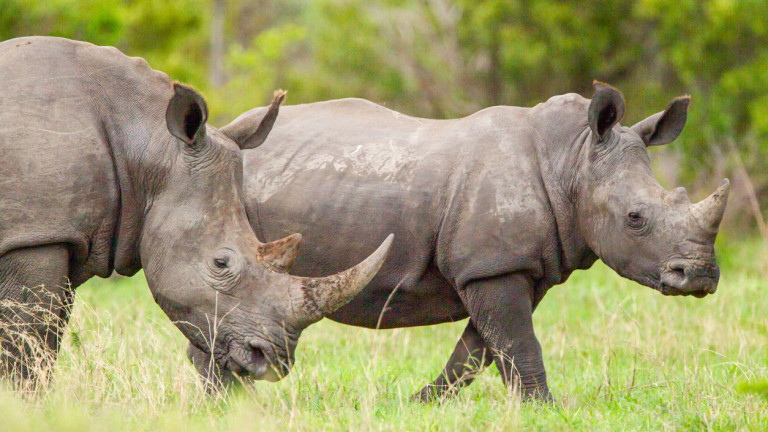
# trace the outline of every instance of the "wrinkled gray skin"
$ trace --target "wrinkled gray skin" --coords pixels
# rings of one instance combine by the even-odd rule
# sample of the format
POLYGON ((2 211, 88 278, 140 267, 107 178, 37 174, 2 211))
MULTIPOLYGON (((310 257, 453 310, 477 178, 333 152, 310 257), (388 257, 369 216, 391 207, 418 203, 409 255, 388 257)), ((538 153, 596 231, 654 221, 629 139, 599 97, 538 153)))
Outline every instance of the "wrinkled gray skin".
POLYGON ((93 276, 131 275, 143 268, 155 300, 197 349, 214 356, 208 365, 255 378, 273 379, 287 372, 301 330, 349 300, 368 282, 385 258, 391 238, 370 258, 354 268, 327 278, 301 278, 287 275, 284 270, 294 261, 301 236, 295 235, 267 244, 259 242, 248 222, 242 196, 242 151, 261 144, 271 129, 284 93, 257 119, 219 129, 206 125, 207 107, 201 96, 188 87, 172 83, 165 74, 152 70, 143 59, 127 57, 115 49, 57 38, 33 37, 0 42, 0 300, 0 324, 2 375, 33 384, 39 372, 50 366, 71 308, 75 288, 93 276))
MULTIPOLYGON (((727 179, 711 197, 693 206, 682 188, 666 192, 652 176, 646 146, 671 143, 683 129, 689 98, 678 98, 665 110, 630 128, 618 125, 625 108, 620 91, 597 82, 592 101, 575 94, 556 96, 532 108, 492 107, 458 120, 430 120, 406 116, 364 100, 350 99, 284 107, 267 142, 259 149, 245 152, 245 192, 249 218, 258 235, 271 239, 301 231, 310 246, 303 248, 293 268, 296 274, 332 272, 359 259, 383 233, 394 232, 397 240, 390 256, 380 272, 354 300, 329 317, 337 322, 371 328, 421 326, 471 318, 443 373, 415 396, 426 401, 468 384, 479 369, 494 360, 506 384, 521 382, 524 396, 550 399, 540 346, 534 334, 531 315, 549 288, 566 280, 573 270, 589 268, 598 258, 625 277, 667 294, 704 296, 715 291, 719 276, 713 245, 728 193, 727 179)), ((264 115, 264 108, 250 111, 234 122, 264 115)))

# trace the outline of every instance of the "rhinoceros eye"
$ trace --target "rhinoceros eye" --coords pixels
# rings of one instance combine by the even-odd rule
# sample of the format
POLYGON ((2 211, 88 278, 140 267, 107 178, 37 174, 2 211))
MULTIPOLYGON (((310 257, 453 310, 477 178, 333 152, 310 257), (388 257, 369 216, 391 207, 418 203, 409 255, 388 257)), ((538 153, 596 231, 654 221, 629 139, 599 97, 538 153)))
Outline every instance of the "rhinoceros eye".
POLYGON ((645 220, 640 213, 636 211, 628 212, 627 219, 627 224, 630 228, 634 229, 638 229, 642 228, 645 224, 645 220))
POLYGON ((235 288, 242 277, 242 271, 244 262, 235 250, 226 247, 218 250, 211 256, 207 262, 207 270, 204 274, 205 279, 213 289, 224 293, 228 293, 235 288))
POLYGON ((219 270, 223 270, 230 269, 237 264, 236 255, 234 251, 228 248, 222 248, 217 251, 213 256, 212 261, 212 265, 214 269, 219 270))

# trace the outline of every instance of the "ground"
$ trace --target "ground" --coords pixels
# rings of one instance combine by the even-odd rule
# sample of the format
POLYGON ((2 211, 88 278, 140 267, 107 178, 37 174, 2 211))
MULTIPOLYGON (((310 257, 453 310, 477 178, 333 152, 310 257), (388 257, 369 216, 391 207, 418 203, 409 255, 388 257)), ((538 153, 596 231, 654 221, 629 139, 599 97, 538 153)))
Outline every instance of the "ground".
POLYGON ((207 397, 185 357, 185 340, 154 303, 141 274, 129 279, 92 280, 78 290, 78 299, 51 388, 37 395, 23 398, 11 392, 0 392, 0 431, 149 430, 153 431, 334 430, 597 430, 768 430, 768 394, 760 391, 768 375, 768 295, 765 245, 752 240, 718 244, 723 276, 717 293, 704 299, 667 297, 621 278, 600 263, 550 291, 535 314, 536 329, 543 348, 550 388, 557 399, 554 405, 522 404, 506 395, 495 368, 489 369, 457 398, 441 404, 425 405, 409 401, 409 396, 442 368, 466 323, 373 332, 326 321, 310 327, 301 338, 292 375, 277 384, 261 383, 218 397, 207 397))

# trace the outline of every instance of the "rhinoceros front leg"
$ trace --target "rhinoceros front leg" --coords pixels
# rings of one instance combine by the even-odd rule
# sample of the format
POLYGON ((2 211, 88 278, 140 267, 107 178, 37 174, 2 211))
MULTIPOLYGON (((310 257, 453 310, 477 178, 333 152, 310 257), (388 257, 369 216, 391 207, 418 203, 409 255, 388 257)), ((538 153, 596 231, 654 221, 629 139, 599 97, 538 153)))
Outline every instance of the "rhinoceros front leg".
POLYGON ((519 390, 524 399, 534 398, 548 401, 552 399, 548 389, 540 344, 535 336, 532 319, 533 305, 533 281, 524 274, 514 273, 470 282, 459 294, 477 330, 491 352, 505 384, 514 390, 519 390))
POLYGON ((13 250, 0 257, 0 374, 27 389, 37 383, 37 379, 48 376, 55 361, 61 337, 70 315, 74 294, 67 281, 69 262, 69 251, 65 245, 58 244, 13 250))
POLYGON ((475 328, 470 319, 448 362, 438 378, 424 387, 412 397, 422 402, 429 402, 456 394, 459 389, 470 384, 481 369, 490 365, 493 359, 484 341, 475 328))

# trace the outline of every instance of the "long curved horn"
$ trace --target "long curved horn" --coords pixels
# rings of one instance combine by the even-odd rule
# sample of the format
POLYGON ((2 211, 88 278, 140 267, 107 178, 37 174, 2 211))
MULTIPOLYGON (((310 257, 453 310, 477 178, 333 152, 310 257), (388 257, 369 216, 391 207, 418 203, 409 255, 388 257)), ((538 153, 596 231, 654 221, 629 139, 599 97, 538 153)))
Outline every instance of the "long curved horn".
POLYGON ((294 304, 294 312, 298 321, 306 325, 316 322, 347 303, 368 284, 382 266, 388 255, 394 237, 391 233, 374 253, 359 264, 343 272, 325 277, 292 277, 293 281, 291 285, 291 298, 298 299, 300 304, 294 304))
POLYGON ((710 233, 717 233, 719 225, 722 219, 725 210, 730 188, 730 181, 726 178, 721 183, 714 193, 713 193, 705 199, 693 205, 690 209, 691 214, 698 224, 705 230, 710 233))

